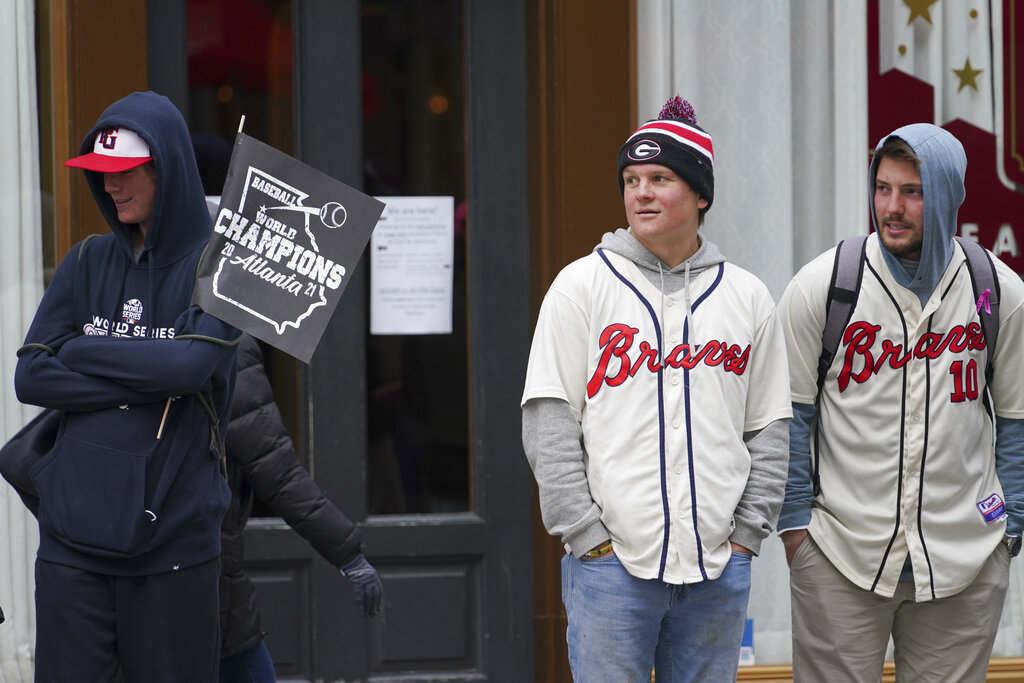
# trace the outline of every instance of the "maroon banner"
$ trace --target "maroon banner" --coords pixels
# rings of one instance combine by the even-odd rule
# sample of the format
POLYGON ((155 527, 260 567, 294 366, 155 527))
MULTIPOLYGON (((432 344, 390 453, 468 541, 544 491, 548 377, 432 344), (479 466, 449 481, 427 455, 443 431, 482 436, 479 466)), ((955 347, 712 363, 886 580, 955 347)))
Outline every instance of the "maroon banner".
MULTIPOLYGON (((1020 253, 1024 242, 1024 81, 1024 7, 1015 9, 1013 0, 1001 0, 1003 16, 1003 78, 993 84, 993 89, 1002 89, 1004 131, 998 136, 959 119, 940 124, 963 143, 967 155, 966 198, 958 214, 958 234, 976 239, 1019 273, 1024 273, 1024 256, 1020 253), (999 137, 1004 140, 1004 148, 1000 154, 999 137)), ((872 149, 884 135, 903 125, 921 122, 937 123, 934 108, 933 88, 930 84, 897 70, 880 73, 878 3, 870 1, 867 5, 868 35, 868 149, 872 149)), ((991 73, 981 77, 993 78, 991 73)))
POLYGON ((1020 77, 1024 75, 1024 47, 1019 42, 1024 36, 1024 8, 1018 8, 1017 3, 1012 0, 1003 0, 1003 71, 1002 86, 1003 90, 1004 144, 1003 165, 1009 180, 1020 186, 1024 186, 1024 87, 1018 87, 1020 77))

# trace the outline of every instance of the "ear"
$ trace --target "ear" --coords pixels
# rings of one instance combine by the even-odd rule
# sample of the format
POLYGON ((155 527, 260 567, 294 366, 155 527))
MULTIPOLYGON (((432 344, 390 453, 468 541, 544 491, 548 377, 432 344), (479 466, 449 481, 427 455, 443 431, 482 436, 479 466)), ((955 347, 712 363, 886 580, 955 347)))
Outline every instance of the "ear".
POLYGON ((708 207, 709 203, 705 198, 701 197, 698 200, 697 204, 699 209, 704 209, 708 207))

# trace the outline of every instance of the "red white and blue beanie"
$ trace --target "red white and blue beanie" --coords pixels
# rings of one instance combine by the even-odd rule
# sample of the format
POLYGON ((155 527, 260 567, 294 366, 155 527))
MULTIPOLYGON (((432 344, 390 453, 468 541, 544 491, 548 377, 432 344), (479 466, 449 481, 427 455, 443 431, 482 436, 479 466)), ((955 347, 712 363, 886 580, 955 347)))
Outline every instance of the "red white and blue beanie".
POLYGON ((624 192, 623 170, 629 165, 650 163, 659 164, 669 168, 688 183, 690 187, 708 202, 708 209, 712 203, 714 191, 713 159, 713 149, 711 136, 698 126, 694 109, 688 102, 677 95, 667 101, 657 119, 646 122, 632 134, 621 148, 618 157, 618 178, 620 193, 624 192))

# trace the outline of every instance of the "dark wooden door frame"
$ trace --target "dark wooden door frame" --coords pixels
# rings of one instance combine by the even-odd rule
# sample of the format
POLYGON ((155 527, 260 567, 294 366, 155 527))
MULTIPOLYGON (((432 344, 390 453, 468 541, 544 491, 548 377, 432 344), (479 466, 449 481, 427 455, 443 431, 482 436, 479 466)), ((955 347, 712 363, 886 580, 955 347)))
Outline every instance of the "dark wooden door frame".
MULTIPOLYGON (((618 148, 635 127, 635 0, 528 0, 530 160, 531 254, 531 313, 535 317, 542 298, 559 270, 570 262, 587 254, 606 232, 626 224, 615 180, 615 162, 618 148)), ((559 540, 547 535, 534 501, 534 625, 537 666, 535 680, 550 683, 572 683, 565 639, 566 620, 561 600, 560 559, 565 552, 559 540)))
MULTIPOLYGON (((368 555, 386 582, 402 573, 402 559, 429 552, 428 563, 458 565, 475 594, 467 603, 467 620, 476 627, 468 645, 470 669, 454 672, 460 679, 516 682, 529 679, 534 672, 532 624, 531 478, 520 445, 519 403, 529 341, 529 272, 526 155, 525 12, 523 0, 495 3, 467 0, 464 4, 466 62, 469 301, 471 512, 441 515, 367 518, 366 467, 367 440, 366 313, 366 263, 358 266, 311 363, 304 371, 310 470, 331 499, 344 502, 346 514, 363 523, 368 555)), ((361 81, 358 66, 361 54, 361 3, 357 0, 293 0, 296 73, 297 158, 358 189, 362 186, 361 81)), ((314 674, 334 680, 334 671, 359 680, 370 680, 386 643, 382 622, 345 618, 348 586, 324 562, 314 561, 305 571, 318 586, 317 599, 310 605, 314 633, 334 633, 340 642, 315 647, 314 674)), ((274 553, 265 552, 282 525, 262 519, 247 531, 251 559, 273 563, 274 553)), ((150 0, 149 6, 170 25, 184 26, 179 3, 150 0)), ((188 89, 172 79, 183 78, 183 70, 162 68, 163 88, 183 101, 188 89)), ((402 680, 437 680, 443 671, 408 671, 402 680)), ((162 40, 160 50, 184 50, 184 40, 162 40)), ((169 63, 178 63, 182 56, 173 54, 169 63)), ((292 554, 302 550, 289 540, 292 554)))
MULTIPOLYGON (((471 483, 473 512, 420 517, 370 516, 364 527, 369 556, 378 561, 387 588, 390 558, 409 556, 410 527, 425 559, 442 564, 446 561, 476 563, 480 602, 467 606, 479 627, 469 648, 479 680, 519 682, 533 675, 531 527, 529 521, 530 474, 521 449, 519 401, 529 340, 528 221, 526 178, 525 18, 523 1, 469 2, 465 4, 468 218, 471 483)), ((357 146, 337 147, 337 130, 360 130, 359 83, 346 81, 332 65, 359 60, 358 1, 303 3, 299 34, 323 67, 307 69, 300 45, 298 55, 300 150, 308 162, 358 187, 362 177, 361 154, 357 146), (338 94, 330 98, 305 99, 304 92, 338 94)), ((365 306, 365 289, 347 292, 320 348, 345 350, 332 358, 333 373, 317 373, 315 356, 309 377, 314 415, 331 415, 331 420, 318 419, 313 434, 314 454, 352 450, 366 452, 365 306)), ((331 493, 350 503, 353 510, 366 510, 365 471, 362 463, 318 460, 317 467, 341 467, 325 480, 338 485, 331 493)), ((361 651, 363 643, 377 654, 384 649, 382 632, 374 624, 368 633, 345 633, 361 651)), ((432 680, 428 671, 421 678, 410 672, 408 680, 432 680)))

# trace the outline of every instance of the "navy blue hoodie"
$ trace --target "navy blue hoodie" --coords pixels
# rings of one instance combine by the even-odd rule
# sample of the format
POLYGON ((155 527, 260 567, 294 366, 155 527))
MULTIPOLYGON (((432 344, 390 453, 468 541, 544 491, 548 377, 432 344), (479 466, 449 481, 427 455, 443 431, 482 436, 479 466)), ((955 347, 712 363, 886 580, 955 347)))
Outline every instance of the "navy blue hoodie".
POLYGON ((136 131, 150 147, 156 174, 156 195, 143 250, 136 263, 132 239, 139 227, 120 222, 112 199, 103 189, 103 173, 85 170, 87 183, 113 232, 75 245, 60 264, 40 304, 19 355, 14 384, 20 401, 67 411, 54 448, 31 471, 40 496, 40 559, 102 573, 127 576, 161 573, 195 565, 219 556, 221 518, 231 496, 222 472, 211 416, 204 407, 202 396, 226 425, 233 386, 238 330, 190 305, 197 264, 212 228, 187 126, 175 106, 165 97, 149 92, 131 94, 108 107, 82 142, 82 154, 91 151, 97 134, 103 128, 121 127, 136 131))

